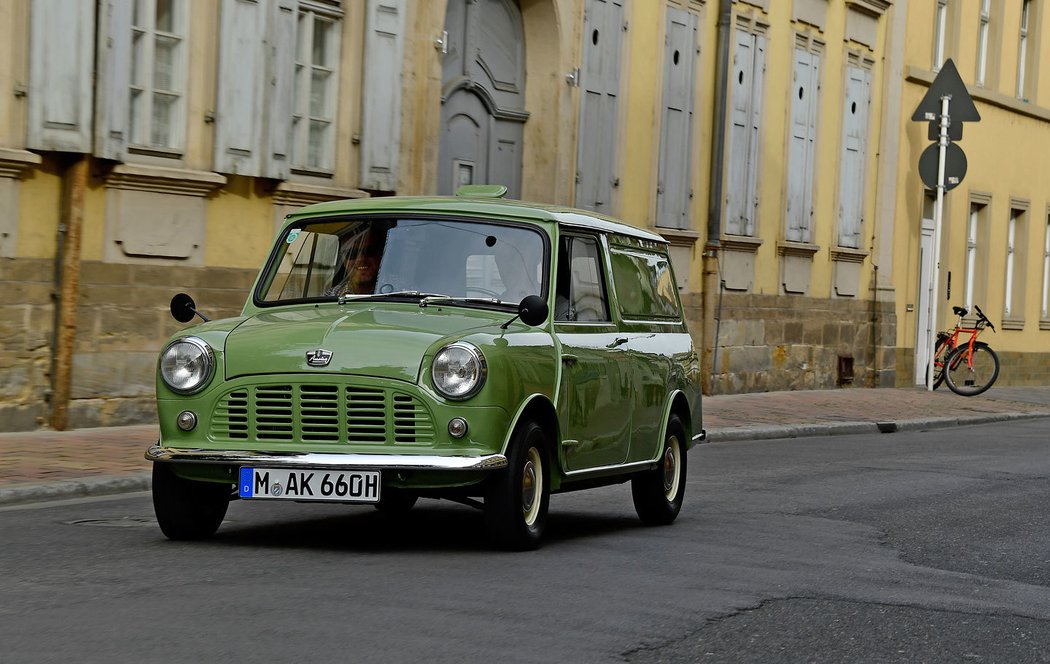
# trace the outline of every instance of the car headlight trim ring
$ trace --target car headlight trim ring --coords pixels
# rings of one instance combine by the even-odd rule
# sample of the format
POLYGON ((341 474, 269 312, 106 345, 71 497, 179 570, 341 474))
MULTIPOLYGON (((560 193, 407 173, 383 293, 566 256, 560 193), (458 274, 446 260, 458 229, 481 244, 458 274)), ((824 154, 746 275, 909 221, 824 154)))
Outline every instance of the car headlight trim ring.
POLYGON ((454 342, 443 347, 435 356, 431 366, 431 376, 435 389, 444 397, 453 400, 466 400, 478 393, 484 384, 487 376, 487 364, 484 356, 480 349, 468 342, 454 342))
POLYGON ((167 387, 178 394, 192 394, 204 388, 211 379, 215 369, 215 359, 214 352, 208 343, 198 337, 188 336, 173 341, 163 350, 160 360, 160 376, 167 387))

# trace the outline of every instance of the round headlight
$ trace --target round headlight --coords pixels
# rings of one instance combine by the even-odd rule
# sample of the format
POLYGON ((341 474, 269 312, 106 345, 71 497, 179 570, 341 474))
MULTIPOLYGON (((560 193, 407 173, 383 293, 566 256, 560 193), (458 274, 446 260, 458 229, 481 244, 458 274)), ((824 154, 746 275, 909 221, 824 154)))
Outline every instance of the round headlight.
POLYGON ((207 343, 197 337, 186 337, 172 342, 162 352, 159 365, 161 378, 170 389, 181 394, 188 394, 196 392, 203 388, 211 378, 214 371, 215 363, 213 351, 207 343))
POLYGON ((477 393, 484 384, 487 372, 485 358, 479 349, 473 345, 465 342, 456 342, 442 348, 436 355, 432 364, 432 377, 435 388, 446 398, 457 400, 467 399, 477 393))

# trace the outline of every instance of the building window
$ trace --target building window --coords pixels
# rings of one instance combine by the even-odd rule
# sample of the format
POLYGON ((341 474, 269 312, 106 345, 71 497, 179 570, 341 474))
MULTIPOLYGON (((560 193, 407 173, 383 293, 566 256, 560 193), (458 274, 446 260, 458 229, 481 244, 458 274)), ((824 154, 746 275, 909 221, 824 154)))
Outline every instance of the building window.
POLYGON ((1046 228, 1044 238, 1044 243, 1042 297, 1041 317, 1044 321, 1050 319, 1050 212, 1048 212, 1046 228))
POLYGON ((730 96, 731 100, 730 119, 727 141, 729 183, 726 194, 726 233, 730 235, 754 236, 756 227, 760 151, 759 146, 765 72, 765 58, 766 36, 757 27, 741 23, 736 28, 730 96))
POLYGON ((977 59, 976 85, 980 86, 984 86, 986 82, 990 20, 991 0, 980 0, 980 6, 978 48, 977 59))
POLYGON ((1007 253, 1006 257, 1004 310, 1003 314, 1004 322, 1009 320, 1018 321, 1023 319, 1024 282, 1024 257, 1023 250, 1025 234, 1025 209, 1011 209, 1007 232, 1007 253))
POLYGON ((1034 97, 1031 90, 1032 85, 1028 79, 1033 68, 1030 59, 1034 54, 1035 50, 1029 42, 1029 28, 1032 5, 1031 0, 1022 0, 1021 9, 1021 16, 1019 36, 1019 50, 1017 84, 1017 98, 1024 100, 1034 97))
POLYGON ((292 164, 295 168, 316 171, 331 171, 334 167, 334 154, 335 110, 337 99, 337 71, 339 55, 339 23, 334 16, 317 11, 312 5, 302 4, 298 16, 295 73, 295 108, 293 114, 293 137, 292 164))
POLYGON ((135 0, 132 13, 132 49, 130 101, 131 145, 142 147, 181 150, 183 141, 186 43, 185 0, 135 0))
POLYGON ((983 286, 987 280, 978 274, 979 269, 983 274, 984 263, 982 255, 981 239, 984 233, 987 204, 971 203, 967 234, 965 282, 964 295, 964 306, 972 311, 973 306, 983 295, 983 286), (978 288, 982 289, 982 293, 977 293, 978 288))
POLYGON ((932 66, 933 71, 939 71, 945 59, 946 51, 946 44, 948 24, 948 0, 937 0, 935 19, 935 27, 933 61, 932 66))

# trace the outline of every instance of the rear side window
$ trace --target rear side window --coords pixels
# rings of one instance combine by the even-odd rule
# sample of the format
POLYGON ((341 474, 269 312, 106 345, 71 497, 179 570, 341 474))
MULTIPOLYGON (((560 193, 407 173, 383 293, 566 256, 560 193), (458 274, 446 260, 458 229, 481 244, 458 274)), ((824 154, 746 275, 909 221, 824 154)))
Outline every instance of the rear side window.
POLYGON ((610 253, 617 298, 622 316, 626 318, 680 318, 677 293, 669 262, 666 255, 632 248, 614 247, 610 253))

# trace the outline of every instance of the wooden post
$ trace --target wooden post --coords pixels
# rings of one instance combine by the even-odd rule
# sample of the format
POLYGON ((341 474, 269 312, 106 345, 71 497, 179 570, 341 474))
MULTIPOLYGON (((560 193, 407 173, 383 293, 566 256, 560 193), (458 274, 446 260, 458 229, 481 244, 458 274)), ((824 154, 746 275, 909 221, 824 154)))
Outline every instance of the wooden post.
POLYGON ((76 335, 79 288, 82 229, 90 156, 82 155, 66 169, 61 223, 65 230, 61 234, 58 309, 54 339, 54 353, 51 406, 51 427, 56 430, 66 430, 68 426, 68 412, 71 395, 73 353, 76 335))

